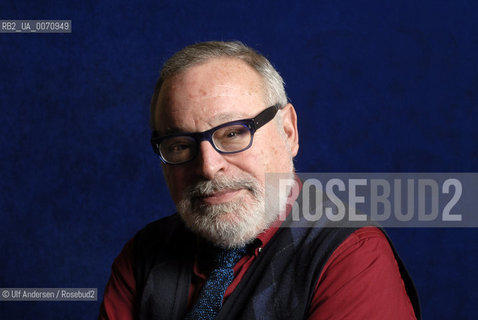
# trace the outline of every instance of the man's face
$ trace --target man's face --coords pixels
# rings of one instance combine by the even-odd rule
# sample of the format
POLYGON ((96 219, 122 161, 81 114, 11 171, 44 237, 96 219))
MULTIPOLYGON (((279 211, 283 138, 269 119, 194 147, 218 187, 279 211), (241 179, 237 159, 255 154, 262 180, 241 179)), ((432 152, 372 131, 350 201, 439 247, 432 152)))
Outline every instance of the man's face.
MULTIPOLYGON (((219 154, 208 141, 202 141, 199 147, 199 153, 195 159, 187 163, 179 165, 164 165, 163 170, 173 200, 187 225, 211 241, 225 242, 214 238, 219 230, 208 230, 203 232, 197 228, 209 228, 208 224, 223 223, 226 229, 254 229, 241 236, 242 240, 230 240, 234 242, 244 242, 252 239, 267 226, 268 221, 245 222, 249 219, 259 220, 264 214, 263 192, 266 172, 293 172, 292 157, 296 155, 298 148, 296 118, 292 105, 288 104, 282 111, 283 123, 280 127, 275 120, 266 124, 255 133, 252 146, 243 152, 232 154, 219 154), (202 184, 201 191, 190 193, 191 188, 196 189, 202 184)), ((162 135, 181 132, 201 132, 226 122, 254 117, 269 106, 265 104, 265 96, 262 79, 254 70, 241 60, 228 58, 217 58, 193 67, 165 81, 161 89, 158 100, 158 109, 154 121, 155 129, 162 135)), ((231 247, 235 243, 220 243, 231 247)))

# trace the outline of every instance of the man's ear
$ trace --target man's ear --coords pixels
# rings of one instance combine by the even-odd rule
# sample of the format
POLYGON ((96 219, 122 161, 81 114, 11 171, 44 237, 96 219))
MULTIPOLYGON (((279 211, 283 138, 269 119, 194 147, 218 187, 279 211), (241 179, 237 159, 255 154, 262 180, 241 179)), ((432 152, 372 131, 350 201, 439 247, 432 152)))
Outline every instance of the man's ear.
POLYGON ((292 158, 297 155, 299 147, 299 140, 297 124, 297 116, 294 108, 292 104, 288 103, 281 111, 283 120, 283 128, 288 142, 291 149, 292 158))

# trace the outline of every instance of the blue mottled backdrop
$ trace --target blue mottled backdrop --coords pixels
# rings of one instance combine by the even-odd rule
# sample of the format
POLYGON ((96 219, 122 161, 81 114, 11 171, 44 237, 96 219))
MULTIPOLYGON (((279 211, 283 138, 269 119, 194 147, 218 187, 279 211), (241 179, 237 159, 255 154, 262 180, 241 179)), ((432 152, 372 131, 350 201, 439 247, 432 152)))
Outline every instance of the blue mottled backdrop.
MULTIPOLYGON (((72 34, 0 34, 0 253, 0 287, 97 287, 101 298, 113 260, 127 240, 147 222, 173 212, 159 164, 149 145, 148 106, 155 81, 163 60, 185 45, 198 41, 239 39, 256 48, 270 58, 286 80, 288 93, 299 114, 301 149, 296 161, 298 172, 478 172, 478 2, 462 0, 392 1, 171 1, 16 1, 0 2, 0 19, 72 19, 72 34)), ((474 319, 477 312, 478 229, 394 229, 388 231, 416 281, 426 319, 474 319)), ((93 319, 96 315, 100 302, 0 302, 0 319, 93 319)))

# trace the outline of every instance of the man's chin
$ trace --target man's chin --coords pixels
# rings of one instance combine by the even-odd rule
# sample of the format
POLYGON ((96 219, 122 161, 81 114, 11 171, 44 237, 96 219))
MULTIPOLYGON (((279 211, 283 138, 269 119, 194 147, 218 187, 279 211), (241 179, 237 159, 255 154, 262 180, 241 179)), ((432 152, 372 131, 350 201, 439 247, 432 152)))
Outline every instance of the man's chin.
POLYGON ((189 229, 200 237, 221 247, 241 247, 254 240, 258 234, 262 232, 266 226, 262 217, 257 217, 239 215, 235 212, 221 211, 205 212, 190 214, 180 213, 181 218, 189 229))

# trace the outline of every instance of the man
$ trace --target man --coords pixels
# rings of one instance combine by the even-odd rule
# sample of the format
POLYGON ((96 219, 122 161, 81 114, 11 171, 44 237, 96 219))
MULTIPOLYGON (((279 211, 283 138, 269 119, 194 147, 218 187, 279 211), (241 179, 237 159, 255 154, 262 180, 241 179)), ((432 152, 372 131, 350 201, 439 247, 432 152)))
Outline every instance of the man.
POLYGON ((178 213, 148 225, 129 241, 113 264, 112 274, 105 291, 99 319, 413 319, 420 317, 416 294, 407 273, 381 230, 375 227, 351 228, 293 228, 282 218, 287 215, 286 198, 273 203, 267 200, 265 173, 287 173, 293 175, 293 158, 299 150, 296 111, 287 100, 282 79, 266 58, 239 42, 207 42, 189 46, 177 53, 165 63, 154 92, 151 107, 152 144, 163 163, 164 175, 178 213))

